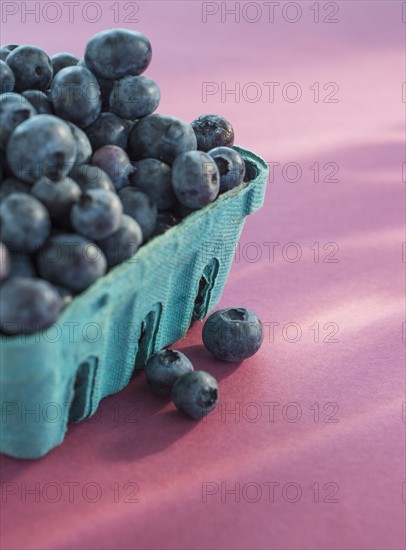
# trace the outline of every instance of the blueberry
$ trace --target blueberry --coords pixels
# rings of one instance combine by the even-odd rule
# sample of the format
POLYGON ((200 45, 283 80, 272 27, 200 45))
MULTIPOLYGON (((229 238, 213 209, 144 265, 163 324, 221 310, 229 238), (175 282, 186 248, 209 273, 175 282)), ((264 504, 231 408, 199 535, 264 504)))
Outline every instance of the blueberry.
POLYGON ((188 208, 200 208, 214 201, 219 192, 220 175, 216 163, 208 154, 201 151, 191 151, 182 154, 177 157, 172 168, 172 185, 178 201, 188 208))
POLYGON ((128 75, 138 75, 145 71, 151 60, 152 52, 150 43, 147 37, 136 31, 124 29, 110 29, 95 34, 90 40, 86 46, 84 58, 86 64, 93 73, 98 77, 111 80, 116 80, 128 75))
POLYGON ((158 212, 157 221, 153 235, 153 236, 157 236, 162 234, 172 227, 178 224, 181 220, 173 214, 167 211, 158 212))
POLYGON ((81 195, 80 199, 72 206, 70 218, 73 228, 80 234, 93 240, 105 239, 117 231, 120 226, 123 211, 123 207, 120 200, 116 194, 102 189, 92 189, 81 195))
POLYGON ((147 240, 154 232, 157 220, 157 209, 155 203, 149 196, 133 187, 124 187, 118 194, 122 202, 124 213, 130 216, 138 222, 141 228, 145 240, 147 240))
POLYGON ((94 122, 85 129, 87 135, 90 141, 92 147, 95 151, 106 145, 115 145, 123 149, 127 147, 128 138, 130 130, 127 121, 118 116, 113 113, 107 112, 102 112, 94 122))
POLYGON ((207 320, 204 326, 202 336, 205 347, 216 357, 224 361, 233 362, 239 362, 255 354, 259 349, 263 340, 263 326, 259 318, 250 310, 243 308, 226 308, 214 312, 207 320))
POLYGON ((120 226, 117 231, 110 236, 102 240, 98 240, 97 243, 106 256, 108 267, 111 268, 134 256, 138 249, 141 245, 143 240, 143 235, 140 225, 130 216, 123 214, 120 226))
POLYGON ((176 202, 173 208, 174 215, 181 219, 185 218, 186 217, 190 214, 194 212, 199 209, 194 208, 190 208, 185 206, 179 202, 176 202))
POLYGON ((51 56, 51 61, 53 69, 53 76, 55 76, 61 69, 72 66, 76 66, 79 61, 78 57, 70 53, 65 52, 61 52, 51 56))
POLYGON ((153 158, 138 161, 133 164, 134 168, 134 172, 130 176, 130 184, 147 194, 153 199, 159 209, 163 210, 171 208, 175 204, 176 198, 172 188, 171 177, 171 168, 168 164, 153 158))
POLYGON ((19 277, 27 277, 34 278, 38 277, 38 274, 32 256, 21 252, 15 252, 11 251, 10 254, 10 278, 19 277))
POLYGON ((0 202, 7 196, 13 193, 31 193, 31 185, 16 178, 11 176, 4 179, 0 184, 0 202))
POLYGON ((8 44, 0 47, 0 59, 4 61, 5 61, 10 52, 17 48, 19 46, 15 44, 8 44))
POLYGON ((158 107, 160 100, 160 91, 158 86, 155 81, 149 78, 141 76, 127 76, 122 79, 115 81, 109 99, 110 111, 123 118, 134 120, 153 113, 158 107))
POLYGON ((0 93, 12 92, 14 88, 15 82, 15 78, 13 73, 11 69, 8 64, 1 60, 0 61, 0 93))
POLYGON ((225 146, 231 147, 234 143, 234 131, 232 125, 223 117, 213 114, 207 114, 199 117, 192 122, 191 125, 196 135, 198 149, 206 152, 216 147, 225 146))
POLYGON ((61 309, 63 309, 68 305, 70 304, 73 299, 73 297, 72 292, 64 287, 56 285, 54 285, 54 287, 58 293, 60 297, 61 301, 61 309))
POLYGON ((69 126, 62 120, 52 115, 44 115, 35 116, 21 123, 12 133, 7 144, 7 161, 15 176, 27 182, 33 182, 44 175, 53 180, 63 177, 69 172, 76 159, 76 144, 69 126))
POLYGON ((0 243, 0 283, 4 281, 8 276, 10 271, 10 266, 11 262, 10 255, 6 246, 1 242, 0 243))
POLYGON ((115 145, 106 145, 95 151, 90 162, 94 165, 97 166, 107 173, 110 177, 116 190, 119 190, 128 184, 128 177, 134 170, 134 169, 126 152, 121 148, 115 145))
POLYGON ((92 155, 92 146, 86 133, 77 126, 71 122, 66 121, 70 128, 75 141, 77 150, 77 154, 75 164, 79 165, 89 162, 92 155))
POLYGON ((162 395, 170 395, 175 382, 183 375, 194 370, 191 362, 182 352, 168 349, 163 349, 149 358, 145 366, 145 372, 148 383, 153 392, 162 395))
POLYGON ((68 175, 75 181, 76 181, 84 193, 92 189, 103 189, 109 191, 115 192, 115 189, 110 177, 99 167, 87 164, 83 164, 74 166, 68 175))
POLYGON ((6 150, 7 141, 13 130, 21 123, 27 119, 37 114, 37 111, 29 101, 21 95, 12 92, 0 95, 0 150, 6 150))
POLYGON ((180 119, 168 115, 152 114, 141 119, 136 123, 129 136, 129 147, 130 155, 134 161, 147 158, 155 158, 167 163, 171 164, 180 153, 197 149, 196 137, 190 125, 180 119))
POLYGON ((48 97, 45 93, 39 90, 25 90, 21 95, 27 99, 34 107, 38 114, 54 114, 54 111, 52 103, 48 97))
POLYGON ((60 296, 54 287, 46 281, 39 279, 18 277, 8 280, 0 289, 0 328, 4 333, 11 334, 31 333, 48 327, 56 321, 60 312, 62 304, 60 296))
POLYGON ((53 103, 56 114, 60 117, 70 121, 82 128, 86 127, 96 120, 101 111, 101 94, 99 85, 94 75, 85 67, 76 66, 74 67, 67 67, 60 70, 52 81, 51 90, 51 99, 53 103))
POLYGON ((37 264, 40 276, 49 281, 55 284, 66 288, 75 293, 83 292, 100 277, 104 275, 107 269, 107 264, 106 259, 103 253, 97 245, 85 238, 79 235, 70 233, 63 233, 52 236, 44 247, 37 255, 37 264))
POLYGON ((29 45, 22 45, 12 50, 10 54, 6 57, 6 62, 10 67, 13 72, 15 79, 15 90, 19 92, 30 89, 38 89, 43 91, 47 90, 51 82, 53 74, 52 64, 50 58, 44 51, 37 47, 29 45))
POLYGON ((209 155, 215 160, 220 173, 220 192, 224 192, 236 187, 243 182, 246 171, 245 162, 238 152, 228 147, 218 147, 209 151, 209 155))
POLYGON ((45 242, 49 236, 51 228, 51 224, 47 210, 36 198, 24 193, 14 193, 7 196, 2 202, 0 206, 0 239, 10 250, 21 251, 31 253, 37 251, 45 242))
POLYGON ((75 181, 68 177, 63 178, 55 182, 43 177, 36 181, 31 190, 32 195, 42 202, 47 209, 55 226, 70 230, 69 217, 72 206, 78 201, 81 196, 82 192, 79 186, 75 181))
POLYGON ((180 411, 194 419, 198 419, 203 417, 210 413, 215 407, 218 401, 219 395, 218 385, 216 379, 208 373, 204 371, 193 371, 185 374, 176 380, 172 389, 172 398, 175 405, 180 411))

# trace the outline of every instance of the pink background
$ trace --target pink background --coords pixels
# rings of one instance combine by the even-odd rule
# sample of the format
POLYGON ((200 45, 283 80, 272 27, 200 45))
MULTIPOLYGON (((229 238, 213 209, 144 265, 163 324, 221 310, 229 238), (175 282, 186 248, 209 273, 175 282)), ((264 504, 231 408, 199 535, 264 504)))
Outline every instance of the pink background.
MULTIPOLYGON (((153 44, 154 58, 146 74, 157 80, 162 89, 161 111, 189 120, 205 112, 218 112, 230 119, 236 129, 236 143, 262 155, 266 161, 280 163, 270 181, 264 208, 246 221, 237 256, 219 306, 251 307, 268 326, 265 342, 258 354, 238 367, 218 362, 202 347, 200 322, 175 346, 186 353, 198 368, 212 372, 220 382, 221 402, 216 412, 198 424, 181 416, 171 404, 149 393, 143 374, 139 372, 124 391, 104 400, 95 418, 70 427, 64 444, 39 461, 25 462, 1 456, 3 499, 1 514, 1 546, 5 549, 148 548, 405 549, 405 408, 405 351, 401 328, 405 320, 405 266, 401 248, 405 239, 405 189, 401 166, 405 159, 405 100, 401 95, 405 74, 405 29, 400 1, 339 1, 338 23, 321 22, 333 8, 319 2, 321 23, 314 23, 313 2, 299 2, 303 14, 295 24, 282 19, 283 1, 275 9, 275 22, 269 22, 265 4, 258 22, 245 21, 256 13, 244 11, 238 24, 231 14, 222 23, 220 11, 203 23, 201 2, 139 2, 138 23, 123 24, 124 10, 115 25, 111 1, 98 2, 103 17, 96 23, 86 22, 80 8, 71 23, 63 3, 61 20, 54 24, 28 15, 24 23, 20 3, 3 2, 2 42, 35 43, 52 54, 65 49, 81 56, 89 36, 106 27, 125 26, 145 32, 153 44), (248 101, 256 94, 253 87, 239 97, 214 95, 202 101, 203 82, 226 83, 228 88, 253 82, 263 95, 256 103, 248 101), (296 103, 285 100, 281 90, 289 81, 299 84, 303 95, 296 103), (324 182, 327 161, 338 164, 337 182, 324 182), (338 84, 337 103, 322 102, 333 88, 322 90, 329 81, 338 84), (291 161, 300 164, 302 177, 294 183, 295 171, 280 168, 291 161), (263 82, 279 82, 273 103, 263 82), (16 483, 17 494, 7 496, 3 489, 8 482, 16 483), (23 499, 24 490, 38 486, 39 503, 29 494, 23 499), (319 162, 321 182, 316 183, 310 165, 319 162), (5 19, 5 5, 14 4, 19 11, 5 19), (316 103, 310 85, 320 83, 320 101, 316 103), (337 342, 324 342, 335 327, 337 342), (271 258, 268 242, 280 243, 271 258), (315 261, 314 243, 319 243, 319 262, 315 261), (70 499, 68 481, 77 485, 70 499), (275 484, 274 499, 270 498, 270 482, 275 484), (301 330, 301 339, 294 344, 297 327, 301 330), (54 503, 55 487, 63 493, 54 503), (239 416, 225 413, 239 407, 239 416), (272 338, 270 323, 278 323, 272 338), (101 491, 100 498, 96 501, 94 486, 101 491), (225 493, 234 487, 238 494, 225 493)), ((40 2, 48 7, 44 17, 56 17, 50 2, 40 2)), ((293 19, 294 8, 284 14, 293 19)))

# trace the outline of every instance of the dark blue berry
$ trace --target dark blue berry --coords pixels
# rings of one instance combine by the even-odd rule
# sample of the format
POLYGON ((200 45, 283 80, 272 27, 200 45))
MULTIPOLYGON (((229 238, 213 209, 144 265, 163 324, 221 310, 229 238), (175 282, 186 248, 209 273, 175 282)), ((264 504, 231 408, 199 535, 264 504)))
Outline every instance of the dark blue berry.
POLYGON ((27 99, 34 107, 38 114, 54 114, 54 111, 52 103, 47 95, 43 92, 39 90, 25 90, 21 95, 27 99))
POLYGON ((127 185, 129 176, 134 170, 130 160, 126 152, 121 148, 115 145, 106 145, 95 151, 90 162, 94 165, 97 166, 107 173, 110 177, 116 190, 119 190, 127 185))
POLYGON ((5 151, 8 139, 14 129, 25 120, 37 114, 36 110, 30 102, 24 96, 12 92, 0 95, 0 150, 5 151))
POLYGON ((0 202, 7 196, 13 193, 31 193, 31 185, 17 178, 11 176, 4 179, 0 184, 0 202))
POLYGON ((10 266, 11 262, 10 255, 6 246, 1 242, 0 243, 0 283, 4 281, 8 276, 10 271, 10 266))
POLYGON ((102 240, 98 240, 97 243, 106 256, 108 267, 111 268, 134 256, 138 249, 141 245, 143 240, 143 235, 140 225, 130 216, 123 214, 120 226, 117 231, 110 236, 102 240))
POLYGON ((156 159, 145 159, 133 163, 134 171, 130 176, 130 184, 147 194, 153 199, 156 204, 158 209, 163 210, 171 208, 175 204, 176 198, 172 187, 171 178, 171 167, 167 164, 156 159))
POLYGON ((0 327, 3 332, 9 334, 14 334, 29 333, 44 329, 54 323, 57 319, 62 305, 60 296, 54 287, 46 281, 40 279, 22 278, 18 277, 6 281, 0 288, 0 327))
POLYGON ((225 146, 231 147, 234 143, 234 131, 232 125, 224 117, 213 114, 207 114, 199 117, 192 122, 191 125, 196 135, 197 141, 197 149, 206 152, 216 147, 225 146))
POLYGON ((94 122, 85 129, 87 135, 94 151, 95 151, 106 145, 115 145, 123 149, 126 149, 130 130, 127 121, 118 116, 113 113, 107 112, 102 112, 94 122))
POLYGON ((190 125, 180 119, 168 115, 152 114, 141 119, 136 123, 131 132, 129 138, 129 147, 130 155, 134 161, 147 158, 155 158, 167 163, 172 164, 176 157, 182 153, 187 151, 196 150, 197 146, 196 137, 190 125))
POLYGON ((150 43, 147 37, 136 31, 124 29, 110 29, 98 33, 92 37, 86 46, 84 58, 86 64, 93 73, 98 77, 111 80, 116 80, 128 75, 138 75, 145 71, 151 60, 152 52, 150 43))
POLYGON ((115 189, 110 177, 99 167, 87 164, 75 165, 70 172, 68 176, 78 183, 83 192, 93 189, 103 189, 109 191, 115 192, 115 189))
POLYGON ((192 151, 181 154, 177 157, 172 167, 172 185, 178 201, 188 208, 200 208, 214 201, 219 192, 219 187, 220 175, 216 163, 208 154, 201 151, 192 151))
POLYGON ((172 389, 172 398, 175 405, 180 411, 194 419, 199 419, 210 413, 215 407, 219 398, 219 391, 216 379, 208 373, 204 371, 193 371, 185 374, 176 380, 172 389))
POLYGON ((233 362, 239 362, 255 354, 259 349, 263 340, 263 327, 259 318, 250 310, 243 308, 226 308, 214 312, 207 320, 204 326, 202 336, 205 347, 216 357, 224 361, 233 362))
POLYGON ((65 52, 61 52, 51 56, 51 61, 53 69, 53 76, 55 76, 61 69, 72 66, 76 66, 79 61, 78 57, 70 53, 65 52))
POLYGON ((155 81, 149 78, 141 76, 127 76, 122 79, 116 81, 112 89, 109 100, 110 111, 123 118, 134 120, 152 114, 157 108, 160 101, 160 91, 158 86, 155 81))
POLYGON ((15 79, 15 91, 19 92, 30 89, 38 89, 43 91, 47 90, 51 82, 53 74, 52 64, 50 58, 44 51, 37 47, 29 45, 22 45, 12 50, 10 54, 6 57, 6 62, 10 67, 13 72, 15 79))
POLYGON ((85 67, 76 66, 74 67, 67 67, 60 70, 52 81, 51 90, 51 99, 53 103, 56 114, 62 118, 71 121, 81 128, 84 128, 96 120, 101 111, 101 94, 99 85, 94 75, 85 67))
POLYGON ((145 372, 148 383, 151 389, 156 393, 160 395, 170 395, 175 382, 183 375, 194 370, 191 362, 182 352, 168 349, 163 349, 149 358, 145 366, 145 372))
POLYGON ((120 226, 123 210, 121 202, 116 194, 102 189, 92 189, 81 195, 80 199, 72 206, 70 218, 74 230, 78 233, 93 240, 100 240, 110 236, 117 231, 120 226))
POLYGON ((209 155, 215 160, 220 173, 220 192, 224 192, 234 188, 241 184, 243 182, 246 171, 245 162, 239 153, 233 149, 228 147, 218 147, 209 151, 209 155))
POLYGON ((0 61, 0 93, 13 92, 15 83, 15 78, 12 70, 8 64, 1 60, 0 61))
POLYGON ((121 189, 118 194, 122 202, 124 213, 130 216, 138 222, 141 228, 145 240, 147 240, 154 232, 157 220, 157 210, 156 205, 152 199, 149 196, 133 187, 126 187, 121 189))
POLYGON ((39 277, 33 260, 33 256, 26 254, 22 252, 16 252, 10 251, 10 260, 11 262, 9 278, 20 277, 27 277, 34 278, 39 277))
POLYGON ((43 246, 50 234, 51 226, 50 220, 48 212, 41 202, 32 196, 25 193, 14 193, 7 196, 2 202, 0 206, 0 240, 11 250, 31 253, 36 251, 43 246))
POLYGON ((63 178, 55 182, 43 177, 35 182, 31 190, 32 195, 45 205, 55 226, 66 229, 70 229, 69 217, 72 206, 78 201, 81 196, 82 192, 78 184, 72 179, 68 177, 63 178))
POLYGON ((19 46, 15 44, 8 44, 0 47, 0 59, 4 61, 5 61, 10 52, 17 48, 19 46))
POLYGON ((68 121, 67 122, 70 128, 76 144, 77 149, 77 153, 75 161, 77 165, 88 163, 90 161, 92 154, 92 146, 86 133, 73 123, 68 121))
POLYGON ((37 264, 39 273, 41 277, 55 284, 66 288, 75 293, 83 292, 100 277, 104 275, 107 269, 107 263, 104 254, 96 244, 79 235, 70 233, 62 233, 52 236, 37 256, 37 264))
POLYGON ((76 144, 69 126, 62 120, 55 116, 43 114, 35 116, 23 122, 14 130, 7 143, 7 161, 15 176, 27 182, 33 182, 45 175, 53 181, 67 175, 75 161, 77 149, 76 144))
POLYGON ((159 211, 157 217, 157 221, 153 235, 153 236, 157 236, 162 234, 172 227, 178 224, 182 220, 176 216, 168 211, 159 211))

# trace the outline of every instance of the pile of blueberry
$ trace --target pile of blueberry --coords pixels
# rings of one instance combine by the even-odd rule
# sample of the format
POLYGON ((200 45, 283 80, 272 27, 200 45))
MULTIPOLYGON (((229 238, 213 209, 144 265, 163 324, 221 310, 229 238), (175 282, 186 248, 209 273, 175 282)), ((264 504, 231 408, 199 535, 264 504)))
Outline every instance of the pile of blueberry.
POLYGON ((172 116, 154 113, 160 103, 160 90, 153 80, 141 75, 150 64, 152 52, 148 38, 139 32, 121 29, 113 29, 97 33, 87 44, 83 59, 68 53, 60 53, 50 57, 36 46, 8 44, 0 49, 0 322, 0 331, 7 334, 30 333, 50 326, 74 295, 81 293, 110 269, 134 255, 141 245, 175 225, 193 211, 213 202, 219 194, 240 185, 245 178, 245 165, 241 156, 233 149, 234 132, 230 123, 219 115, 202 115, 190 124, 172 116))

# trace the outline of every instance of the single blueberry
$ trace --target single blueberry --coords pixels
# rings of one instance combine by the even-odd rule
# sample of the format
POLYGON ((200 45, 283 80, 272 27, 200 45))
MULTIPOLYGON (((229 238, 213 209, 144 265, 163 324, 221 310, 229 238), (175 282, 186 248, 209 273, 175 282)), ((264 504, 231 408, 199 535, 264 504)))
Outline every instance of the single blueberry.
POLYGON ((8 44, 0 47, 0 59, 4 61, 5 61, 10 52, 17 48, 19 46, 15 44, 8 44))
POLYGON ((172 398, 175 405, 180 411, 194 419, 199 419, 210 413, 215 407, 219 398, 219 391, 216 379, 208 373, 204 371, 192 371, 181 376, 174 384, 172 390, 172 398))
POLYGON ((108 29, 94 35, 86 45, 84 59, 86 64, 93 73, 98 77, 111 80, 116 80, 128 75, 138 75, 145 71, 151 61, 152 53, 151 45, 147 37, 139 32, 126 29, 108 29))
POLYGON ((116 194, 102 189, 92 189, 81 195, 80 199, 72 206, 70 217, 73 228, 80 234, 93 240, 100 240, 108 237, 117 231, 120 226, 123 211, 123 207, 120 200, 116 194))
POLYGON ((77 151, 77 155, 75 160, 75 164, 79 165, 84 164, 89 162, 92 155, 92 146, 86 133, 77 126, 71 122, 67 121, 67 125, 68 124, 73 136, 76 143, 77 151))
POLYGON ((99 85, 95 77, 87 68, 78 66, 64 68, 60 70, 52 81, 51 90, 51 99, 53 103, 56 114, 62 118, 71 121, 81 128, 86 127, 96 120, 101 111, 101 94, 99 85))
POLYGON ((69 217, 72 206, 80 199, 82 192, 78 184, 72 179, 68 177, 63 178, 55 182, 43 177, 36 181, 31 190, 31 194, 45 205, 55 226, 65 229, 70 229, 69 217))
POLYGON ((106 145, 115 145, 126 150, 130 129, 127 121, 118 116, 113 113, 107 112, 102 112, 96 120, 85 129, 85 131, 90 141, 92 148, 95 151, 106 145))
POLYGON ((51 224, 48 212, 41 202, 32 196, 25 193, 14 193, 7 196, 2 202, 0 206, 0 240, 11 250, 31 253, 37 251, 45 242, 50 234, 51 228, 51 224))
POLYGON ((35 46, 27 45, 22 45, 12 50, 10 54, 6 57, 6 62, 10 67, 13 72, 15 79, 15 91, 19 92, 30 89, 38 89, 43 91, 47 90, 51 82, 53 74, 52 64, 48 55, 41 49, 35 46))
POLYGON ((31 190, 31 185, 17 178, 11 176, 4 179, 0 184, 0 201, 1 201, 10 194, 18 192, 19 193, 26 193, 30 194, 31 190))
POLYGON ((31 333, 48 327, 56 321, 60 312, 62 304, 60 296, 54 287, 46 281, 40 279, 17 277, 5 282, 0 288, 0 327, 3 332, 12 335, 24 333, 31 333))
POLYGON ((132 257, 137 251, 141 245, 143 240, 143 234, 140 226, 134 219, 129 216, 124 214, 122 217, 121 223, 117 231, 108 237, 102 240, 98 240, 97 243, 106 256, 108 267, 111 268, 119 264, 132 257))
POLYGON ((116 190, 119 190, 127 185, 129 176, 134 170, 130 160, 126 152, 121 148, 115 145, 106 145, 95 151, 90 162, 94 165, 97 166, 107 173, 110 177, 116 190))
POLYGON ((174 206, 172 210, 173 210, 174 215, 181 219, 182 219, 186 217, 190 214, 194 212, 199 209, 194 208, 190 208, 185 206, 179 202, 177 201, 174 206))
POLYGON ((155 203, 149 196, 133 187, 125 187, 118 192, 119 197, 122 201, 124 213, 130 216, 137 221, 141 228, 145 241, 154 233, 157 221, 157 208, 155 203))
POLYGON ((24 97, 22 95, 11 92, 0 95, 0 150, 5 151, 8 140, 13 130, 20 124, 27 119, 37 114, 36 110, 30 102, 24 97))
POLYGON ((45 175, 50 179, 56 180, 68 174, 75 161, 77 151, 76 144, 69 126, 62 120, 55 116, 43 114, 35 116, 23 122, 12 132, 7 144, 7 161, 14 175, 27 182, 33 182, 45 175))
POLYGON ((176 225, 181 221, 178 217, 166 210, 167 211, 159 211, 157 217, 157 221, 153 235, 153 236, 157 236, 162 234, 172 227, 176 225))
POLYGON ((216 147, 225 146, 231 147, 234 143, 234 131, 232 125, 224 117, 213 114, 206 114, 199 117, 192 122, 191 125, 196 135, 197 141, 197 149, 206 152, 216 147))
POLYGON ((243 308, 225 308, 214 312, 207 320, 204 326, 202 336, 205 347, 216 357, 224 361, 233 362, 239 362, 255 354, 261 346, 264 336, 262 323, 255 313, 250 310, 243 308))
POLYGON ((158 86, 154 80, 143 76, 127 76, 122 79, 115 81, 109 100, 110 111, 123 118, 133 120, 152 114, 158 107, 160 100, 160 91, 158 86))
POLYGON ((52 103, 48 96, 43 92, 39 90, 25 90, 21 95, 27 99, 34 107, 38 114, 54 114, 54 111, 52 103))
POLYGON ((14 90, 15 82, 15 78, 11 68, 8 64, 1 60, 0 61, 0 93, 12 92, 14 90))
POLYGON ((33 256, 20 252, 16 252, 10 251, 10 271, 9 278, 20 277, 25 277, 34 278, 39 277, 33 260, 33 256))
POLYGON ((208 153, 215 161, 219 170, 220 176, 220 192, 224 192, 234 188, 241 184, 243 182, 246 171, 245 162, 239 153, 230 147, 218 147, 209 151, 208 153))
POLYGON ((79 235, 71 233, 61 233, 51 237, 47 243, 37 255, 37 265, 40 276, 45 279, 55 284, 66 288, 75 293, 79 293, 85 290, 99 278, 105 274, 107 269, 107 263, 104 254, 96 244, 79 235))
POLYGON ((130 176, 129 180, 131 185, 142 191, 150 196, 156 204, 158 209, 163 210, 169 209, 175 204, 176 198, 172 187, 171 178, 171 167, 167 164, 159 160, 150 158, 138 161, 133 163, 134 171, 130 176))
POLYGON ((152 114, 141 119, 136 123, 131 132, 129 138, 129 151, 130 155, 133 160, 139 160, 149 158, 156 158, 168 164, 172 164, 176 157, 182 153, 189 151, 196 150, 197 146, 196 137, 194 132, 191 126, 178 118, 167 115, 157 114, 152 114))
POLYGON ((93 189, 103 189, 109 191, 115 192, 115 188, 109 176, 100 167, 87 164, 80 165, 75 165, 70 172, 68 176, 78 183, 83 192, 93 189))
POLYGON ((10 272, 10 268, 11 262, 10 255, 6 246, 1 242, 0 243, 0 283, 4 281, 8 276, 10 272))
POLYGON ((147 360, 145 367, 145 372, 148 383, 153 392, 162 395, 170 395, 175 382, 183 375, 194 370, 193 366, 189 359, 180 351, 168 349, 162 349, 147 360))
POLYGON ((64 52, 54 54, 54 55, 50 57, 53 69, 53 76, 55 76, 61 69, 72 66, 76 66, 79 61, 78 57, 70 53, 64 52))
POLYGON ((201 151, 191 151, 179 155, 175 160, 172 167, 172 185, 178 201, 188 208, 200 208, 214 201, 219 193, 219 186, 220 178, 219 171, 215 162, 208 154, 201 151))

